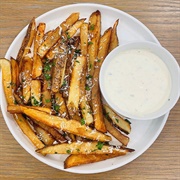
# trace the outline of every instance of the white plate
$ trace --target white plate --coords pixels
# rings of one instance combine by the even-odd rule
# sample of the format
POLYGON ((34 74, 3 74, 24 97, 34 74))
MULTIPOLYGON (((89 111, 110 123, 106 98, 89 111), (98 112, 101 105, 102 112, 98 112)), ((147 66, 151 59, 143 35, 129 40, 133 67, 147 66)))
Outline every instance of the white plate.
MULTIPOLYGON (((96 163, 71 168, 64 170, 63 165, 66 155, 48 155, 44 157, 39 154, 35 153, 35 148, 27 138, 21 131, 9 113, 7 113, 4 93, 2 90, 2 82, 0 85, 0 97, 2 112, 7 125, 14 138, 18 141, 21 146, 33 156, 42 162, 48 165, 58 169, 70 172, 85 174, 96 173, 108 171, 122 166, 132 161, 139 156, 149 148, 156 139, 162 130, 165 124, 169 114, 167 114, 155 120, 143 121, 132 121, 132 131, 130 135, 130 142, 128 147, 136 149, 134 150, 136 151, 125 156, 119 157, 104 161, 96 163)), ((57 26, 73 12, 80 12, 81 17, 85 17, 88 19, 91 13, 97 10, 100 10, 102 17, 102 34, 105 29, 113 25, 116 19, 120 18, 120 22, 118 28, 118 33, 119 39, 121 44, 134 41, 149 41, 160 44, 159 43, 155 36, 151 32, 151 31, 135 18, 122 11, 106 6, 97 4, 85 3, 80 4, 75 4, 62 7, 55 9, 44 14, 37 18, 37 23, 42 22, 46 22, 48 26, 48 29, 52 29, 52 28, 57 26)), ((19 34, 15 39, 9 48, 5 56, 8 60, 11 56, 15 58, 19 49, 23 38, 26 32, 27 25, 19 34)))

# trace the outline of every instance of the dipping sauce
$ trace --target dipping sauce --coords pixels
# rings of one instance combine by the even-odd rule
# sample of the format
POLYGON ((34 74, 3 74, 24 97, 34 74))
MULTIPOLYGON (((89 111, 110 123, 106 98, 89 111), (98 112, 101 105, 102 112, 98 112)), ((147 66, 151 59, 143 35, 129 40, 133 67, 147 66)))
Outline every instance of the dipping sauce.
POLYGON ((158 56, 147 50, 139 49, 135 49, 131 50, 128 50, 120 53, 113 58, 109 64, 106 70, 105 75, 105 91, 108 96, 110 101, 116 106, 123 111, 136 116, 143 117, 144 115, 152 113, 161 108, 166 101, 168 101, 171 89, 171 80, 170 73, 165 64, 158 56))

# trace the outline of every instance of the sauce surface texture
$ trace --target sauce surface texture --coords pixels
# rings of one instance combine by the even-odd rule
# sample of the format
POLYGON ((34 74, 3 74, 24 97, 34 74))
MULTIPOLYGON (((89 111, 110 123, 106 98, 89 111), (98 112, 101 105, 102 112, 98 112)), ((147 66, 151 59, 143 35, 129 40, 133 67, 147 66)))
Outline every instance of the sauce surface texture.
POLYGON ((170 73, 165 64, 158 56, 154 54, 147 50, 139 49, 134 49, 132 50, 128 50, 120 53, 113 58, 109 64, 106 70, 105 75, 105 91, 108 96, 108 99, 119 108, 123 111, 137 116, 143 117, 144 115, 152 113, 161 108, 166 101, 168 101, 171 88, 171 80, 170 73))

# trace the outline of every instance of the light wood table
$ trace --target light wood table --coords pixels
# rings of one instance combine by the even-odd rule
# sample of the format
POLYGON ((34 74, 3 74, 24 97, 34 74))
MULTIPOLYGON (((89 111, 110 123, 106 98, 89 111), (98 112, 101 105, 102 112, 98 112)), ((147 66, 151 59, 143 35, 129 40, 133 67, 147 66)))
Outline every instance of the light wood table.
MULTIPOLYGON (((38 161, 25 151, 16 141, 9 131, 1 114, 0 112, 0 179, 34 179, 38 180, 55 179, 88 179, 86 180, 94 179, 117 179, 115 180, 124 179, 142 180, 149 179, 163 179, 161 180, 170 179, 168 180, 180 179, 180 100, 171 112, 167 122, 161 134, 148 150, 134 161, 120 168, 107 172, 97 174, 83 175, 69 173, 52 168, 38 161)), ((153 32, 163 46, 169 50, 175 57, 180 64, 180 2, 177 0, 168 1, 170 0, 121 0, 92 0, 91 3, 99 3, 114 7, 129 13, 142 22, 153 32)), ((0 57, 4 57, 9 46, 15 37, 30 20, 33 16, 37 17, 45 12, 64 5, 81 2, 77 0, 71 0, 64 2, 57 0, 0 0, 0 57)), ((89 0, 85 0, 82 2, 89 2, 89 0)))

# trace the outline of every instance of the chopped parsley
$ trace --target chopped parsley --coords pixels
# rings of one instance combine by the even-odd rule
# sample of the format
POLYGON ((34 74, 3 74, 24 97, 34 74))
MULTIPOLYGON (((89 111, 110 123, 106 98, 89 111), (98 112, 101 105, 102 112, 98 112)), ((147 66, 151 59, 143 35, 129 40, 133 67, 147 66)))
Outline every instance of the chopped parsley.
POLYGON ((96 146, 99 150, 101 150, 104 144, 103 142, 98 142, 96 146))
POLYGON ((92 45, 93 43, 94 42, 90 41, 89 40, 88 45, 92 45))
POLYGON ((34 107, 35 106, 39 106, 40 104, 40 103, 33 95, 31 98, 33 102, 34 107))
POLYGON ((88 74, 86 77, 87 80, 92 78, 92 75, 88 74))
POLYGON ((59 105, 55 104, 53 104, 53 108, 57 113, 59 111, 60 107, 59 105))
POLYGON ((67 152, 66 150, 67 154, 71 154, 71 150, 67 150, 67 152))
POLYGON ((115 118, 115 119, 118 124, 119 120, 119 119, 115 118))
POLYGON ((94 30, 94 26, 96 25, 92 24, 91 24, 89 28, 89 30, 94 30))
POLYGON ((81 125, 85 125, 85 120, 82 118, 80 121, 81 125))
POLYGON ((51 75, 49 74, 44 74, 45 79, 48 81, 51 79, 51 75))
POLYGON ((51 99, 45 99, 46 104, 47 103, 50 103, 51 101, 51 99))
POLYGON ((51 64, 47 63, 44 65, 44 72, 47 72, 51 70, 51 64))
POLYGON ((85 87, 85 90, 89 91, 90 89, 90 88, 87 84, 85 87))

